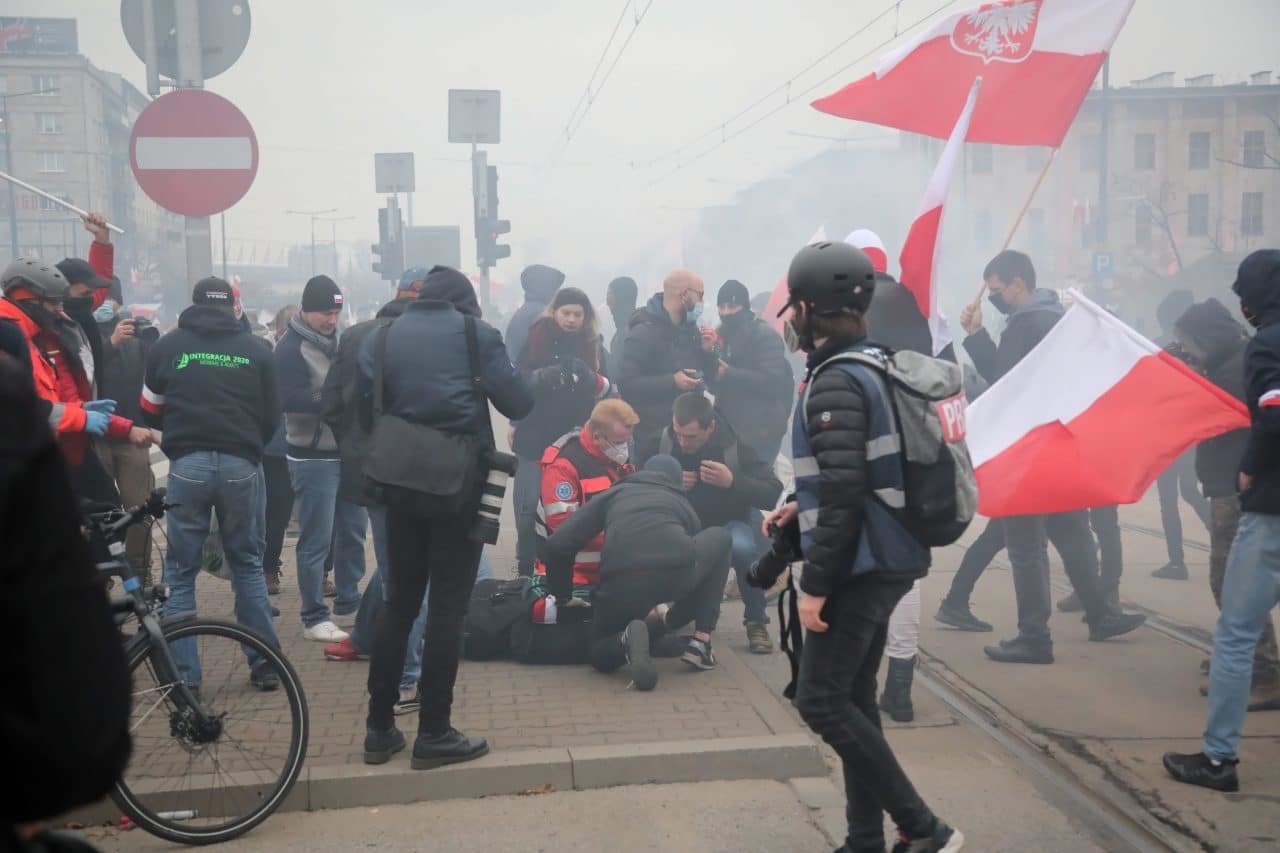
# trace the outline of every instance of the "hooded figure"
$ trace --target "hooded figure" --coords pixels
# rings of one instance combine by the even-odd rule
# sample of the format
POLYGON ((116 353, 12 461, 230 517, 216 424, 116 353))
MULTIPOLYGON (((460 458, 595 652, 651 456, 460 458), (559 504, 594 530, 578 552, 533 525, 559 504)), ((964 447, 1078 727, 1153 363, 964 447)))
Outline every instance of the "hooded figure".
POLYGON ((525 296, 525 301, 512 317, 506 329, 505 342, 509 352, 516 355, 523 351, 529 330, 543 313, 555 294, 564 283, 566 275, 557 269, 545 265, 535 264, 525 268, 521 275, 521 281, 525 296))
POLYGON ((1248 345, 1245 357, 1245 402, 1249 407, 1252 420, 1251 437, 1240 469, 1253 479, 1251 487, 1242 493, 1242 507, 1246 513, 1273 514, 1280 515, 1280 366, 1280 295, 1280 249, 1254 251, 1240 266, 1237 279, 1232 288, 1240 300, 1242 314, 1259 331, 1248 345))

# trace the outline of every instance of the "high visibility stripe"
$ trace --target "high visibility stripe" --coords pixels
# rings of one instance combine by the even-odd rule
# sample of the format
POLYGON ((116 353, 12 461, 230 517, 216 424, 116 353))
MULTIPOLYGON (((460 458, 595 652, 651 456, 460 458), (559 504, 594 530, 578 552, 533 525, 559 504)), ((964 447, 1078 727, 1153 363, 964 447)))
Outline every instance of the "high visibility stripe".
POLYGON ((883 488, 875 490, 874 494, 888 506, 895 509, 901 509, 905 507, 905 494, 901 489, 891 488, 883 488))
POLYGON ((597 564, 601 561, 601 556, 600 552, 584 552, 576 553, 575 560, 575 564, 597 564))
POLYGON ((801 531, 806 532, 813 530, 817 525, 819 514, 819 510, 816 508, 800 511, 798 518, 801 531))
POLYGON ((867 461, 871 462, 884 457, 899 453, 901 449, 901 442, 898 434, 887 434, 867 441, 867 461))
POLYGON ((61 427, 66 409, 65 405, 61 403, 52 403, 48 419, 50 427, 56 432, 61 427))
POLYGON ((818 476, 820 472, 816 459, 813 457, 802 457, 797 459, 793 463, 793 471, 795 477, 807 477, 818 476))
POLYGON ((540 504, 539 507, 545 511, 544 517, 577 511, 580 507, 580 502, 553 502, 549 504, 540 504))

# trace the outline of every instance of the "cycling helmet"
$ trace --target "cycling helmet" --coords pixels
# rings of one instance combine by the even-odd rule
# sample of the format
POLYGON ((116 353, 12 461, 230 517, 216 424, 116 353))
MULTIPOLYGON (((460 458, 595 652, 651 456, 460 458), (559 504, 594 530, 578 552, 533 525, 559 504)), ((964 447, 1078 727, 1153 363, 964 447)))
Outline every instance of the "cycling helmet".
POLYGON ((23 258, 12 261, 4 270, 2 276, 3 290, 6 296, 12 291, 20 288, 28 290, 42 299, 51 300, 62 300, 68 296, 69 283, 55 265, 41 260, 23 258))
POLYGON ((856 247, 840 242, 821 242, 804 248, 794 257, 789 269, 787 279, 789 299, 778 316, 798 303, 804 303, 808 310, 818 315, 830 315, 851 312, 865 313, 871 302, 875 286, 875 268, 869 257, 856 247))

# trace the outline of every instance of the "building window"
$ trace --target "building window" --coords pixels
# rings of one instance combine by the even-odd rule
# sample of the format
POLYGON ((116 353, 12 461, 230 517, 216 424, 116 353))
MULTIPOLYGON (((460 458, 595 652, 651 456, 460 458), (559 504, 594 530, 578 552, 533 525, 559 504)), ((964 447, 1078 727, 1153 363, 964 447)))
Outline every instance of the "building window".
POLYGON ((1081 137, 1080 148, 1080 167, 1082 171, 1096 171, 1100 170, 1101 152, 1101 137, 1097 135, 1087 135, 1081 137))
POLYGON ((61 173, 67 171, 66 158, 64 152, 58 151, 42 151, 37 153, 38 165, 38 171, 42 173, 61 173))
POLYGON ((37 75, 33 77, 33 93, 45 96, 55 96, 59 94, 60 90, 60 79, 55 75, 37 75))
POLYGON ((977 144, 972 147, 972 172, 975 174, 993 174, 994 154, 992 144, 977 144))
POLYGON ((1263 226, 1263 192, 1247 192, 1242 195, 1241 234, 1248 236, 1260 236, 1264 233, 1263 226))
POLYGON ((1152 224, 1153 220, 1150 205, 1142 203, 1135 210, 1135 243, 1140 246, 1149 246, 1152 239, 1152 224))
MULTIPOLYGON (((43 197, 38 197, 38 210, 45 212, 59 212, 63 210, 59 205, 43 197)), ((66 202, 70 202, 69 194, 62 192, 51 193, 66 202)))
POLYGON ((1156 159, 1156 146, 1155 135, 1151 133, 1141 133, 1134 136, 1134 168, 1138 170, 1154 170, 1156 159))
POLYGON ((1210 144, 1211 134, 1207 132, 1194 132, 1189 135, 1189 169, 1196 170, 1208 169, 1210 160, 1210 144))
POLYGON ((1243 156, 1242 161, 1244 166, 1252 168, 1261 168, 1265 166, 1265 131, 1248 131, 1244 134, 1243 143, 1243 156))
POLYGON ((41 134, 60 134, 64 132, 64 126, 63 115, 60 113, 36 113, 36 119, 37 131, 41 134))
POLYGON ((1188 199, 1188 209, 1187 232, 1188 237, 1207 236, 1209 232, 1209 196, 1205 194, 1189 194, 1188 199))
POLYGON ((1026 170, 1031 173, 1039 172, 1044 166, 1047 159, 1047 149, 1036 147, 1029 147, 1025 149, 1026 151, 1026 170))
POLYGON ((977 247, 985 251, 992 245, 992 219, 990 211, 985 209, 979 209, 974 212, 973 219, 973 232, 974 242, 977 247))

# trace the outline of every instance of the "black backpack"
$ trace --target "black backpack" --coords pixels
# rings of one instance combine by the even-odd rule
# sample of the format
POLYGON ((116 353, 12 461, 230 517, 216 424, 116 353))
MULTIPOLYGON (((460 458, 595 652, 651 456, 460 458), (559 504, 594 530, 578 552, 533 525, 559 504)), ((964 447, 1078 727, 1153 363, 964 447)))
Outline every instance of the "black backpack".
POLYGON ((479 661, 496 659, 508 653, 511 645, 511 628, 522 618, 527 619, 532 595, 530 578, 521 578, 514 580, 484 579, 475 584, 464 623, 463 636, 463 657, 479 661))

